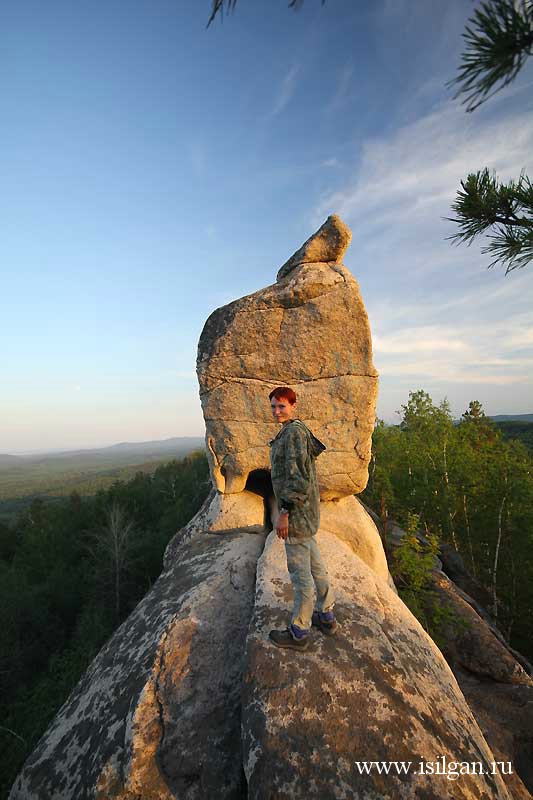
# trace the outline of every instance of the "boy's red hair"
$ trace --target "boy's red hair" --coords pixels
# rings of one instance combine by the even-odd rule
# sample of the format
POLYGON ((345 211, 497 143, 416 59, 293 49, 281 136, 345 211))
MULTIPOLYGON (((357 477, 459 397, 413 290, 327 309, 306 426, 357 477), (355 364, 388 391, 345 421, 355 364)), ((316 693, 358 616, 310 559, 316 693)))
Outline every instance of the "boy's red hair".
POLYGON ((275 388, 269 395, 269 398, 271 401, 274 396, 277 400, 286 399, 290 405, 294 405, 297 400, 296 394, 292 388, 284 386, 280 386, 275 388))

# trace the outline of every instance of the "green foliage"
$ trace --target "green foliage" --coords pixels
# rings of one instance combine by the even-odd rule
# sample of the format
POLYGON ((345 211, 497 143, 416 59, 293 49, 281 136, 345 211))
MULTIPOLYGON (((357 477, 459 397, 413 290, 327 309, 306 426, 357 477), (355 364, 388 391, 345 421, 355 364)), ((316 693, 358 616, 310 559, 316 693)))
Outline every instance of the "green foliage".
POLYGON ((433 588, 432 571, 441 546, 436 535, 428 532, 422 539, 418 532, 420 521, 418 515, 407 512, 406 533, 398 546, 394 551, 391 571, 401 598, 439 646, 443 647, 445 640, 445 629, 451 628, 457 631, 465 624, 449 605, 441 602, 433 588))
MULTIPOLYGON (((529 263, 533 257, 533 187, 529 178, 522 173, 518 181, 511 180, 508 184, 498 183, 497 176, 486 168, 468 175, 462 183, 451 209, 456 215, 449 220, 458 224, 458 232, 450 238, 456 242, 471 244, 475 238, 490 230, 489 244, 481 249, 493 257, 489 268, 499 263, 506 266, 506 274, 529 263)), ((466 111, 472 111, 497 91, 513 81, 526 60, 533 52, 533 3, 529 0, 489 0, 480 5, 469 22, 463 35, 467 44, 457 78, 450 83, 460 85, 456 97, 466 93, 466 111)))
POLYGON ((22 763, 102 645, 140 600, 159 575, 165 547, 172 535, 196 513, 209 491, 208 467, 205 453, 200 451, 180 460, 158 466, 152 474, 139 472, 127 482, 115 481, 109 489, 99 491, 94 497, 83 497, 75 492, 62 501, 50 502, 35 500, 10 526, 0 525, 0 715, 1 793, 6 793, 22 763))
POLYGON ((498 421, 494 423, 506 441, 512 439, 520 441, 528 450, 533 455, 533 422, 527 422, 508 420, 510 421, 498 421))
POLYGON ((525 174, 521 174, 518 181, 510 180, 507 184, 499 183, 495 173, 491 173, 486 168, 476 173, 472 173, 463 181, 451 209, 456 215, 448 219, 458 225, 458 232, 450 237, 453 241, 470 245, 475 238, 492 229, 494 232, 488 236, 490 243, 482 248, 482 252, 494 256, 488 268, 498 263, 506 265, 506 274, 514 269, 524 267, 533 257, 533 186, 530 180, 525 174))
MULTIPOLYGON (((533 466, 531 454, 521 442, 504 440, 499 429, 484 413, 480 403, 473 401, 459 423, 454 425, 446 403, 435 406, 427 392, 410 392, 408 404, 403 405, 400 426, 376 425, 368 485, 361 499, 381 514, 382 519, 395 518, 404 529, 412 532, 415 518, 421 530, 433 532, 439 540, 450 544, 460 553, 473 576, 492 593, 494 613, 501 628, 514 647, 533 658, 533 644, 529 622, 533 609, 533 466)), ((427 570, 426 553, 420 552, 409 533, 399 557, 400 585, 406 594, 406 601, 436 639, 446 612, 438 608, 428 610, 421 600, 425 593, 423 577, 427 570)))
MULTIPOLYGON (((223 18, 224 11, 228 12, 232 12, 235 8, 237 4, 237 0, 212 0, 212 7, 210 16, 207 24, 207 28, 218 15, 223 18)), ((304 0, 288 0, 288 7, 296 10, 302 5, 304 0)), ((321 0, 323 5, 325 4, 325 0, 321 0)))
POLYGON ((469 21, 463 35, 466 45, 458 75, 449 85, 459 85, 455 98, 466 94, 464 101, 467 111, 473 111, 495 93, 512 82, 532 52, 533 44, 533 5, 530 0, 491 0, 480 4, 469 21))
POLYGON ((428 535, 428 543, 424 546, 417 535, 419 520, 418 515, 408 512, 406 530, 401 542, 394 552, 393 559, 393 576, 398 582, 403 598, 413 610, 418 604, 418 598, 421 592, 431 584, 431 572, 435 558, 439 550, 438 538, 433 534, 428 535))

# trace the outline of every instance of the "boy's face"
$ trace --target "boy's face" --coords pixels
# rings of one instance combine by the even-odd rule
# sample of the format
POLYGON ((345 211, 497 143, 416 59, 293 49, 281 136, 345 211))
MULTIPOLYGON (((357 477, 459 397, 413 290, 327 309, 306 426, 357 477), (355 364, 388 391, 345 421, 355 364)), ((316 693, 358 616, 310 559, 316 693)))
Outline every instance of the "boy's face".
POLYGON ((271 402, 270 400, 272 414, 275 421, 282 424, 291 420, 294 416, 296 412, 296 403, 292 406, 287 399, 283 397, 281 398, 272 397, 271 402))

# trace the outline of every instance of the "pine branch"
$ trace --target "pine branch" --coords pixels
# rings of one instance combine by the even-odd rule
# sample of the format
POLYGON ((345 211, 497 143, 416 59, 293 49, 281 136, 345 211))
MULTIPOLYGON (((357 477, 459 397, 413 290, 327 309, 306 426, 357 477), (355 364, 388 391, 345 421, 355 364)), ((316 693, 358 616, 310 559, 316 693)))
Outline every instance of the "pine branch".
POLYGON ((467 95, 463 102, 467 111, 472 112, 495 93, 512 82, 528 57, 533 54, 533 0, 488 0, 477 9, 467 25, 463 37, 466 43, 458 76, 446 85, 450 87, 459 86, 454 99, 462 95, 467 95))
POLYGON ((471 174, 463 181, 452 208, 457 216, 446 219, 458 225, 459 231, 448 238, 457 243, 471 244, 476 237, 492 229, 494 231, 488 238, 492 241, 480 251, 495 256, 488 268, 498 263, 506 264, 506 274, 514 269, 523 267, 533 259, 533 184, 523 172, 517 182, 512 180, 507 184, 499 184, 496 175, 485 168, 479 172, 471 174))
POLYGON ((489 264, 489 268, 499 263, 506 264, 506 274, 515 269, 524 267, 533 260, 533 230, 518 232, 507 229, 503 229, 498 231, 495 235, 488 237, 494 241, 481 250, 481 252, 496 255, 493 261, 489 264))
MULTIPOLYGON (((232 12, 237 4, 237 0, 212 0, 212 10, 206 27, 209 27, 219 13, 222 20, 225 8, 227 12, 232 12)), ((289 0, 288 7, 297 10, 303 4, 304 0, 289 0)), ((325 0, 321 0, 323 6, 325 4, 325 0)))
POLYGON ((228 12, 233 11, 236 5, 237 0, 212 0, 212 8, 210 16, 206 27, 209 27, 219 13, 222 20, 225 7, 228 12))

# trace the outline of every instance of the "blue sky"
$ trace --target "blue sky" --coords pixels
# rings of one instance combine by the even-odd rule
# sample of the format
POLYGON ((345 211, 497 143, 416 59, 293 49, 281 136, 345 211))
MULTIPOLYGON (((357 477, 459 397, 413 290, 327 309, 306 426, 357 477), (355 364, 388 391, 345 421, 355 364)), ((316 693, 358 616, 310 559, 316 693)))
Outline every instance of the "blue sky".
POLYGON ((373 0, 368 2, 307 0, 297 14, 283 1, 240 0, 234 13, 206 29, 210 0, 109 0, 105 3, 9 0, 0 7, 0 267, 1 273, 0 452, 90 446, 204 433, 195 374, 196 343, 206 318, 215 307, 274 282, 277 269, 331 213, 339 213, 354 231, 345 262, 358 280, 370 319, 380 383, 379 415, 392 422, 411 389, 425 388, 437 402, 446 395, 458 416, 472 399, 480 399, 489 414, 533 412, 533 266, 504 276, 502 268, 489 269, 478 245, 454 247, 444 238, 454 230, 445 220, 460 180, 469 172, 489 165, 503 180, 533 169, 533 63, 527 65, 513 85, 469 115, 445 86, 459 64, 464 26, 475 5, 468 0, 373 0))

